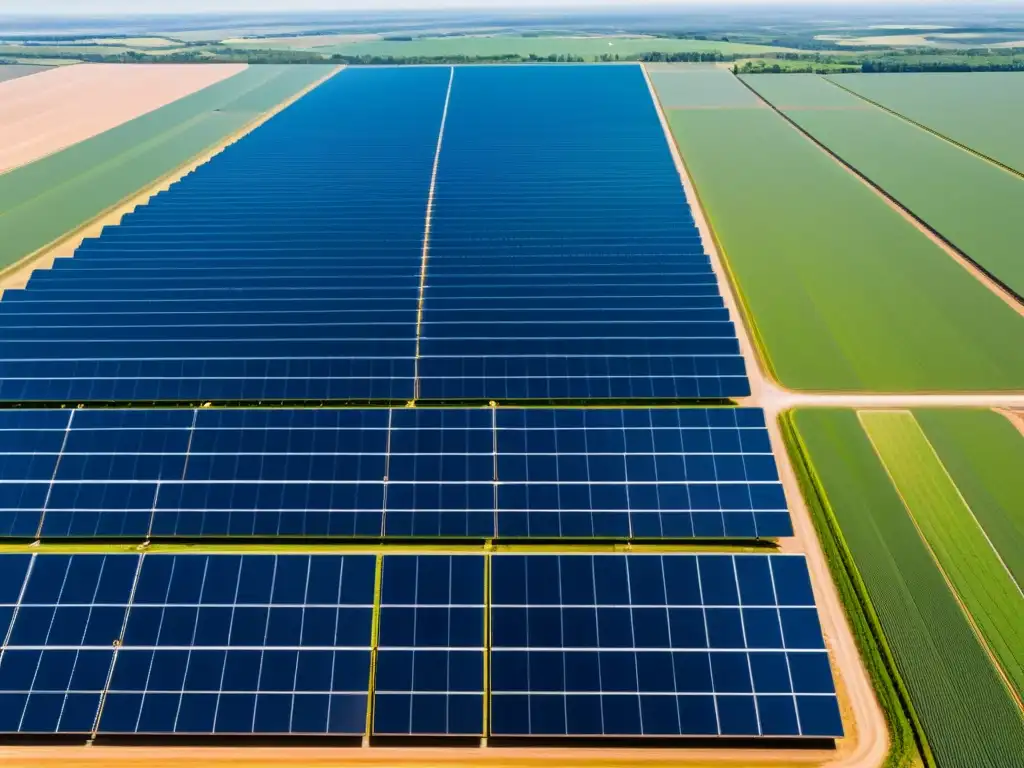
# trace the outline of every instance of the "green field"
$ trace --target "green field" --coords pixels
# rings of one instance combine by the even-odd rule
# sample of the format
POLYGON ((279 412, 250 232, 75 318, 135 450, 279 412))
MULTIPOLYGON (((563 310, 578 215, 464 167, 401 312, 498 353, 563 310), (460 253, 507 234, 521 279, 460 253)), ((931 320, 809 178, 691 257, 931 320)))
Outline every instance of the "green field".
POLYGON ((928 552, 853 411, 810 409, 796 412, 794 422, 811 468, 827 501, 814 512, 820 516, 830 515, 841 533, 840 546, 847 548, 921 723, 937 763, 944 768, 1003 768, 1017 764, 1024 751, 1024 716, 1011 697, 928 552))
POLYGON ((908 73, 895 77, 877 77, 869 75, 842 75, 833 77, 835 82, 975 150, 1024 173, 1024 142, 1020 140, 1021 126, 1024 122, 1024 73, 1009 72, 973 73, 908 73))
MULTIPOLYGON (((1024 237, 1024 180, 914 125, 840 89, 817 75, 769 76, 752 76, 746 80, 763 96, 812 135, 878 185, 1019 295, 1024 295, 1024 260, 1019 256, 1024 237)), ((882 79, 896 79, 900 76, 876 76, 882 79)))
POLYGON ((757 108, 762 106, 756 96, 738 82, 735 78, 728 76, 720 70, 690 70, 674 65, 647 65, 649 75, 664 109, 683 108, 729 107, 734 108, 757 108))
MULTIPOLYGON (((425 37, 407 41, 389 40, 372 40, 309 48, 315 52, 353 56, 402 57, 440 57, 463 56, 471 57, 528 56, 546 57, 551 55, 568 54, 590 60, 604 54, 626 58, 652 52, 675 53, 688 52, 716 52, 724 54, 751 54, 786 50, 767 46, 725 42, 644 37, 577 37, 496 35, 492 36, 473 36, 425 37)), ((259 48, 259 40, 245 43, 246 48, 259 48)))
POLYGON ((66 234, 169 173, 331 71, 327 66, 252 66, 237 75, 71 147, 0 176, 0 270, 12 264, 66 234))
POLYGON ((1024 484, 1021 480, 1021 469, 1024 465, 1024 438, 1006 416, 989 410, 957 409, 926 409, 913 411, 917 420, 974 514, 1018 584, 1024 583, 1024 484))
MULTIPOLYGON (((756 335, 780 383, 803 390, 916 391, 959 390, 1016 390, 1024 386, 1024 320, 892 209, 879 196, 769 109, 669 109, 670 124, 745 303, 756 322, 756 335)), ((724 88, 733 75, 722 72, 724 88)))
POLYGON ((947 577, 1019 696, 1024 693, 1024 597, 933 449, 911 411, 860 411, 859 418, 908 510, 947 577))

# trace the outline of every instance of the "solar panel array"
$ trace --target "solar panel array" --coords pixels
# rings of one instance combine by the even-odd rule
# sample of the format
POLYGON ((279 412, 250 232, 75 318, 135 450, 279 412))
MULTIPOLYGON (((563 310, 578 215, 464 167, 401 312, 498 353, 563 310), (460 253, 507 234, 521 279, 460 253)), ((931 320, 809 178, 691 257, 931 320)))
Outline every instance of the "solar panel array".
POLYGON ((33 273, 25 290, 7 290, 0 305, 0 401, 39 402, 261 401, 560 398, 726 398, 750 394, 735 331, 699 237, 640 68, 426 68, 347 69, 80 247, 74 257, 33 273))
POLYGON ((783 556, 679 555, 569 555, 503 555, 492 558, 491 731, 494 735, 701 736, 839 736, 843 729, 804 558, 783 556))
POLYGON ((426 398, 716 398, 748 395, 749 387, 734 328, 698 234, 640 67, 468 67, 456 69, 438 167, 421 332, 420 396, 426 398))
POLYGON ((835 737, 843 734, 836 696, 803 557, 782 555, 584 554, 572 543, 777 538, 794 533, 761 409, 637 407, 647 399, 719 401, 751 394, 736 334, 692 217, 643 73, 638 67, 348 68, 163 192, 0 301, 0 405, 0 449, 0 537, 26 540, 213 541, 235 553, 0 554, 0 734, 534 737, 547 736, 835 737), (522 408, 514 401, 609 401, 632 407, 522 408), (348 539, 343 551, 299 553, 288 545, 313 539, 348 539), (256 539, 277 541, 277 554, 236 553, 256 539), (558 540, 561 554, 522 553, 540 540, 558 540), (328 401, 334 408, 266 407, 328 401))
POLYGON ((0 305, 0 401, 104 401, 412 398, 424 216, 448 79, 447 69, 405 69, 349 70, 331 79, 122 220, 78 248, 73 259, 57 259, 53 269, 35 271, 24 290, 6 290, 0 305))
POLYGON ((357 554, 0 554, 0 733, 363 735, 371 718, 376 735, 652 735, 839 736, 843 730, 803 557, 780 555, 384 555, 377 603, 377 557, 357 554), (485 657, 489 657, 490 685, 485 682, 485 657))
POLYGON ((101 409, 0 411, 0 535, 20 537, 328 537, 608 538, 621 539, 776 537, 793 533, 762 413, 759 409, 413 409, 101 409))

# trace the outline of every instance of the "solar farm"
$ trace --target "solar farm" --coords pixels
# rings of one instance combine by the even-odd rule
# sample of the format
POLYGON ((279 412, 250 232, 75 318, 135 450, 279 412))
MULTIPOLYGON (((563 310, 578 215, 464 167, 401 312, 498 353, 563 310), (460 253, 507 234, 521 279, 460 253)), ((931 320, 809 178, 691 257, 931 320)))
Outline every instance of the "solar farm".
MULTIPOLYGON (((0 180, 0 235, 10 230, 0 296, 0 756, 35 765, 90 759, 112 766, 142 759, 297 762, 315 758, 407 764, 534 764, 1013 766, 1024 751, 1024 644, 1018 457, 1024 460, 1024 316, 1000 239, 971 241, 896 170, 889 181, 855 154, 856 135, 824 128, 860 85, 664 66, 562 65, 272 67, 210 73, 123 123, 14 165, 0 180), (105 180, 89 207, 38 228, 17 212, 37 215, 91 179, 105 180), (775 194, 754 182, 787 166, 775 194), (139 162, 118 167, 115 134, 139 162), (36 179, 40 199, 18 192, 18 181, 36 179), (886 261, 893 279, 865 293, 886 261), (175 139, 174 122, 204 129, 175 139), (72 186, 44 185, 54 171, 72 186)), ((23 73, 2 88, 55 74, 23 73)))

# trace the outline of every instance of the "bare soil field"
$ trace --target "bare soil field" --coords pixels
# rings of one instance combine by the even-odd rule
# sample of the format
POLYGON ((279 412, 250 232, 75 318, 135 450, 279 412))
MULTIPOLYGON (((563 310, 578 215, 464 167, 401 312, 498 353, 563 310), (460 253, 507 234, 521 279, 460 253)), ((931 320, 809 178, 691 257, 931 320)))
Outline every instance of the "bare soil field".
POLYGON ((0 83, 0 173, 33 161, 110 129, 239 73, 246 68, 245 64, 188 65, 152 65, 84 64, 58 68, 28 77, 0 83))

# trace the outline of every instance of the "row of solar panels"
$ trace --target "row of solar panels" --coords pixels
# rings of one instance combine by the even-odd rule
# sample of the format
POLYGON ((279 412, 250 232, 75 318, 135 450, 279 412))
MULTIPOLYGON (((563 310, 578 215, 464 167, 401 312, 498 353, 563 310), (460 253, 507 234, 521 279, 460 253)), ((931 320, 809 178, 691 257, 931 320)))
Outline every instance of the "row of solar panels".
POLYGON ((735 736, 840 737, 843 727, 804 558, 785 555, 523 555, 150 554, 0 554, 0 733, 184 734, 322 734, 536 736, 735 736))
POLYGON ((636 67, 465 68, 347 69, 80 248, 73 257, 34 274, 24 290, 7 290, 0 305, 0 401, 52 402, 624 398, 729 398, 750 394, 736 334, 696 228, 642 72, 636 67), (426 270, 422 271, 428 198, 440 138, 426 270))
POLYGON ((246 536, 433 537, 772 538, 791 535, 792 529, 762 410, 758 409, 400 409, 105 409, 0 411, 0 535, 19 537, 133 537, 246 536))

